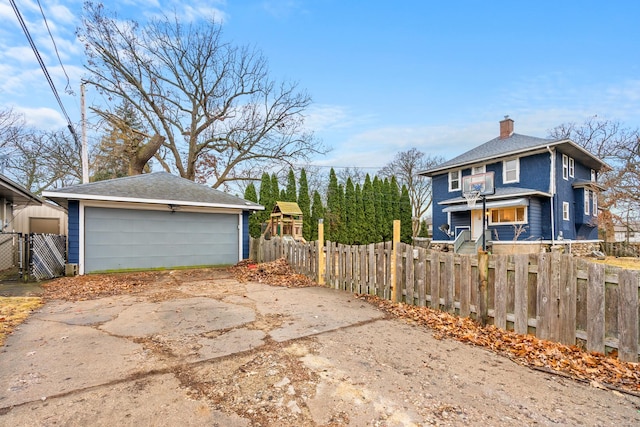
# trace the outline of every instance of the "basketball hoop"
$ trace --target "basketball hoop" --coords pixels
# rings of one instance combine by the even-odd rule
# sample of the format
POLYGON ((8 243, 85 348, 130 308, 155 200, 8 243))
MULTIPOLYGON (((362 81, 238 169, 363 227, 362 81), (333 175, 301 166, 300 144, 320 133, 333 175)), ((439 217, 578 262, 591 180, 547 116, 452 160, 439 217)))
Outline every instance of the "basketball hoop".
POLYGON ((467 202, 467 204, 470 209, 474 209, 478 200, 480 196, 480 191, 478 190, 471 190, 473 191, 464 192, 463 195, 467 202))

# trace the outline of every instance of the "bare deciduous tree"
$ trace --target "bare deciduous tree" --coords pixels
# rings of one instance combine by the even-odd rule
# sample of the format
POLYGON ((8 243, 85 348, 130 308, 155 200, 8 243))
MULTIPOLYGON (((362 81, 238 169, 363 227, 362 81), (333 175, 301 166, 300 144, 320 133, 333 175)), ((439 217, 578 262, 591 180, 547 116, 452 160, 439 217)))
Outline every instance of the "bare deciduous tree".
POLYGON ((582 124, 568 123, 557 126, 549 132, 550 137, 558 139, 568 138, 608 163, 613 169, 601 172, 599 180, 608 190, 600 196, 600 206, 622 212, 636 212, 640 215, 640 194, 638 190, 640 184, 640 130, 624 127, 620 122, 592 117, 582 124))
POLYGON ((413 214, 413 237, 416 237, 420 231, 421 220, 431 206, 432 200, 432 183, 430 178, 425 177, 418 175, 419 172, 442 163, 444 159, 438 156, 431 156, 424 153, 415 148, 397 153, 394 159, 382 168, 379 173, 383 177, 388 177, 395 176, 399 186, 406 185, 410 196, 413 214))
POLYGON ((9 159, 8 168, 10 172, 20 184, 35 194, 39 194, 45 189, 62 187, 77 183, 81 180, 82 173, 80 149, 76 145, 71 135, 65 132, 44 133, 33 129, 25 129, 21 136, 14 141, 12 145, 13 152, 9 159))
MULTIPOLYGON (((184 24, 176 17, 153 19, 143 27, 132 21, 123 21, 106 14, 102 6, 89 2, 85 7, 84 27, 78 32, 87 52, 87 81, 113 101, 130 103, 151 133, 166 138, 155 157, 166 171, 176 170, 182 177, 195 180, 198 174, 210 176, 213 187, 218 187, 229 181, 258 179, 265 169, 279 163, 289 163, 306 159, 312 154, 326 151, 304 127, 304 112, 311 102, 311 98, 294 83, 278 83, 270 79, 266 60, 259 51, 246 47, 239 47, 223 40, 221 26, 213 20, 184 24)), ((110 107, 95 107, 105 113, 110 113, 110 107)))

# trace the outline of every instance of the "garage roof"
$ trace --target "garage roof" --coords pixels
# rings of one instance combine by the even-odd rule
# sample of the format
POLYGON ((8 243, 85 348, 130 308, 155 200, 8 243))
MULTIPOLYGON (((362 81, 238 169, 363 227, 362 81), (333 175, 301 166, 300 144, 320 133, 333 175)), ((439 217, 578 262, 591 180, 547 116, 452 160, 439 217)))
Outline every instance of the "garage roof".
POLYGON ((77 185, 51 191, 42 192, 44 196, 54 201, 62 206, 67 207, 69 200, 91 200, 175 205, 222 208, 232 208, 244 210, 264 210, 264 207, 258 204, 165 172, 152 173, 77 185))
POLYGON ((43 202, 36 196, 20 185, 14 182, 5 176, 0 174, 0 198, 3 198, 12 203, 18 205, 26 205, 32 203, 39 205, 43 202))

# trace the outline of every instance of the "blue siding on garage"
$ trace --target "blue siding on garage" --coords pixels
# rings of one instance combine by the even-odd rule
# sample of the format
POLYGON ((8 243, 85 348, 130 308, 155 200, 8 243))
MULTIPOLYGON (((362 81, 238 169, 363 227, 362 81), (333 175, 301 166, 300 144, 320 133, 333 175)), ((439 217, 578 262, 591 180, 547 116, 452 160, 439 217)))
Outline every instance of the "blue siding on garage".
POLYGON ((78 264, 79 262, 79 221, 79 202, 76 200, 69 200, 68 203, 68 262, 72 264, 78 264))
POLYGON ((242 255, 243 259, 249 259, 249 246, 250 242, 249 227, 249 217, 251 213, 250 211, 243 211, 242 218, 242 255))

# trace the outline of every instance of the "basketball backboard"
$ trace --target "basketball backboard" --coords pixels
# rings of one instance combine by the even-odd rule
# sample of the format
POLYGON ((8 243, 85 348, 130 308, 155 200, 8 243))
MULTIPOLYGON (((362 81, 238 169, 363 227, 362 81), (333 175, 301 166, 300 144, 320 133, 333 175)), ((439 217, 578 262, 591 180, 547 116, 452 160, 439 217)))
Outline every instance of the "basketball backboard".
POLYGON ((479 196, 494 194, 495 190, 494 172, 489 172, 471 175, 463 176, 462 181, 462 194, 468 194, 472 192, 479 192, 479 196))

